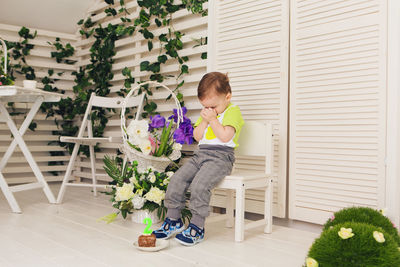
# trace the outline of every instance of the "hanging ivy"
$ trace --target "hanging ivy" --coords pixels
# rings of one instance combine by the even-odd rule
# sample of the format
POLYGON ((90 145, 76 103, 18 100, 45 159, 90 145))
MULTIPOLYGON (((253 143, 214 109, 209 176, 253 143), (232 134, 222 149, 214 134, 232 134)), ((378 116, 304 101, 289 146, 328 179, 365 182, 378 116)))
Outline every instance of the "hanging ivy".
MULTIPOLYGON (((67 97, 56 103, 45 103, 41 106, 41 110, 46 113, 48 117, 54 117, 59 130, 53 131, 53 135, 76 136, 80 126, 76 124, 76 119, 84 114, 92 91, 98 96, 106 96, 110 94, 111 81, 115 78, 112 69, 116 52, 115 44, 117 40, 131 36, 136 32, 142 34, 147 42, 148 51, 154 50, 154 41, 160 41, 160 46, 158 53, 157 60, 153 62, 146 60, 140 61, 140 70, 149 72, 150 80, 162 82, 171 77, 171 75, 162 75, 161 70, 162 64, 168 64, 171 60, 178 62, 175 93, 183 106, 183 94, 178 89, 184 85, 183 75, 189 73, 189 68, 187 64, 189 57, 179 55, 179 51, 183 49, 183 33, 174 29, 173 24, 173 14, 185 8, 195 14, 208 15, 202 6, 207 0, 184 0, 179 4, 174 4, 172 0, 163 0, 159 1, 149 0, 137 1, 140 8, 139 16, 133 20, 123 0, 119 0, 119 6, 115 4, 114 0, 104 0, 109 5, 104 11, 109 17, 119 17, 121 23, 104 25, 92 21, 90 17, 85 20, 81 19, 77 24, 81 27, 79 31, 83 39, 93 38, 94 41, 90 48, 90 63, 85 66, 81 66, 78 71, 73 72, 75 85, 73 86, 74 98, 67 97), (167 27, 167 31, 157 36, 152 32, 153 28, 167 27), (61 120, 57 120, 57 115, 61 116, 61 120)), ((34 69, 26 64, 26 57, 34 46, 29 44, 29 40, 36 38, 36 32, 32 34, 27 28, 23 27, 19 33, 23 41, 17 43, 7 42, 8 47, 12 50, 11 57, 16 64, 10 64, 9 76, 15 81, 14 71, 24 75, 28 79, 36 79, 34 69)), ((70 59, 75 53, 74 47, 70 44, 62 45, 60 38, 56 38, 54 43, 49 42, 53 47, 55 51, 51 52, 51 57, 55 59, 57 63, 73 64, 76 62, 70 59)), ((98 137, 102 136, 109 118, 108 111, 100 108, 93 108, 91 118, 93 125, 93 136, 98 137)), ((125 78, 124 87, 117 94, 124 97, 136 81, 129 68, 125 67, 121 72, 125 78)), ((41 79, 45 91, 64 93, 55 86, 54 70, 48 70, 48 76, 41 79)), ((143 115, 150 115, 156 113, 157 105, 146 97, 143 115)), ((75 144, 53 141, 52 143, 57 143, 71 152, 75 144)), ((144 86, 138 91, 145 91, 147 95, 152 96, 152 91, 148 86, 144 86)), ((88 146, 81 146, 80 150, 84 155, 89 156, 88 146)), ((50 152, 55 156, 63 155, 63 152, 50 152)), ((51 165, 64 164, 61 162, 50 162, 51 165)), ((200 44, 195 45, 205 45, 202 38, 200 44)), ((201 57, 206 58, 203 52, 201 57)), ((59 77, 64 73, 58 73, 59 77)), ((95 151, 100 150, 96 146, 95 151)), ((170 94, 167 99, 172 98, 170 94)))

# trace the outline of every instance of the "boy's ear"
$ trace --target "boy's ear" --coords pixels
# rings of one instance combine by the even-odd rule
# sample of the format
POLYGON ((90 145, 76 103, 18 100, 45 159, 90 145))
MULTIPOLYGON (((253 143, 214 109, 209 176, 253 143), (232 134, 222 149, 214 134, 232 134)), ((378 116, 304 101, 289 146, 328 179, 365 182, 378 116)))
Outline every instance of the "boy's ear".
POLYGON ((226 96, 226 98, 229 102, 231 100, 232 96, 231 92, 230 94, 229 92, 226 96))

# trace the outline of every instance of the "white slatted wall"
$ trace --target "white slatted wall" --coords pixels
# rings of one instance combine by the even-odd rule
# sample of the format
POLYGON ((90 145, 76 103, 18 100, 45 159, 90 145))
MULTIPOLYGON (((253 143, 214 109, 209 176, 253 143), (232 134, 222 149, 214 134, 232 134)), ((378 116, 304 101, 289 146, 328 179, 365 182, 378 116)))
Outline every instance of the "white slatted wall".
MULTIPOLYGON (((75 65, 59 64, 52 58, 50 53, 56 49, 46 42, 55 42, 56 37, 60 37, 62 43, 70 43, 75 46, 76 39, 75 35, 41 30, 39 28, 37 37, 28 42, 35 45, 34 49, 30 51, 30 55, 27 58, 27 63, 34 68, 38 83, 38 89, 44 86, 39 82, 43 77, 48 76, 47 69, 54 69, 54 75, 50 78, 59 79, 55 84, 59 89, 66 91, 66 94, 71 94, 74 78, 70 73, 76 69, 75 65), (60 72, 65 72, 60 76, 56 74, 60 72)), ((52 131, 57 130, 53 117, 46 119, 46 115, 42 113, 38 113, 34 120, 38 125, 35 131, 28 130, 24 136, 26 142, 47 181, 60 181, 66 168, 69 158, 68 152, 63 156, 50 156, 49 151, 63 151, 65 150, 57 145, 48 145, 48 142, 58 140, 58 136, 52 135, 52 131), (48 161, 64 161, 64 165, 48 166, 48 161), (49 171, 60 171, 59 176, 55 176, 49 171)), ((2 172, 7 180, 8 184, 23 183, 36 181, 32 172, 22 153, 17 146, 18 152, 14 153, 8 164, 2 172)), ((22 26, 17 26, 0 24, 0 36, 4 39, 10 41, 21 41, 18 32, 22 26)), ((7 126, 5 123, 0 123, 0 156, 1 158, 11 142, 12 138, 7 126)), ((16 103, 15 106, 19 112, 27 112, 27 104, 16 103)), ((24 118, 22 114, 16 117, 17 127, 21 124, 24 118)), ((23 76, 17 76, 16 85, 22 85, 23 76)), ((36 30, 28 27, 29 25, 25 25, 32 33, 36 30)))
MULTIPOLYGON (((174 29, 180 31, 185 34, 182 38, 184 45, 184 49, 179 52, 180 56, 188 56, 189 73, 184 76, 185 84, 180 89, 184 96, 185 106, 189 109, 188 115, 194 122, 198 117, 200 106, 197 99, 197 86, 199 81, 206 71, 206 60, 201 59, 201 54, 207 51, 207 45, 192 47, 198 43, 193 39, 199 39, 207 36, 207 17, 201 17, 201 15, 195 15, 186 10, 177 11, 173 16, 173 21, 174 29)), ((143 37, 141 33, 136 33, 132 36, 117 41, 116 46, 117 52, 114 58, 116 63, 113 66, 114 78, 112 82, 111 92, 117 92, 122 88, 124 83, 124 77, 121 72, 124 67, 130 68, 132 72, 132 76, 139 80, 145 81, 149 79, 149 72, 140 72, 140 63, 145 60, 152 62, 156 61, 159 51, 160 45, 157 41, 160 34, 167 33, 167 28, 160 28, 156 29, 149 27, 155 37, 153 43, 154 47, 151 52, 148 51, 147 42, 143 37)), ((99 1, 89 10, 88 15, 93 14, 92 21, 100 22, 104 27, 109 23, 120 23, 120 18, 106 17, 104 11, 107 5, 104 1, 99 1)), ((155 91, 153 97, 154 101, 158 104, 158 111, 165 116, 173 114, 171 109, 175 107, 172 101, 165 102, 165 99, 169 94, 166 90, 160 89, 160 91, 155 91)), ((79 65, 85 65, 89 63, 90 57, 89 47, 93 42, 93 38, 86 40, 79 39, 78 44, 78 49, 79 65)), ((105 154, 114 155, 116 154, 115 146, 104 144, 101 152, 96 155, 96 166, 99 173, 103 173, 103 164, 102 160, 105 154)), ((76 169, 75 176, 79 178, 91 178, 90 163, 86 157, 82 155, 81 162, 76 169)), ((115 115, 109 122, 105 135, 120 135, 119 118, 115 115)), ((161 73, 175 75, 179 74, 177 61, 171 61, 166 66, 164 63, 161 67, 161 73)), ((136 0, 125 1, 126 6, 130 13, 129 18, 136 18, 140 10, 136 0)), ((172 89, 179 83, 173 78, 162 82, 172 89)), ((183 149, 193 150, 195 146, 187 146, 183 149)), ((99 178, 108 181, 109 179, 99 178)), ((205 3, 204 8, 208 8, 205 3)))
MULTIPOLYGON (((289 12, 288 1, 284 0, 267 1, 263 0, 225 0, 223 1, 210 1, 209 24, 209 62, 208 71, 228 72, 233 93, 232 102, 240 107, 245 120, 269 121, 273 122, 275 148, 274 171, 274 216, 285 217, 286 195, 287 116, 288 100, 288 76, 289 12)), ((246 195, 246 210, 252 212, 263 213, 263 190, 247 190, 246 195)), ((238 158, 236 162, 240 168, 264 169, 264 159, 244 158, 238 158)))
POLYGON ((384 207, 385 182, 386 90, 386 1, 376 0, 323 1, 313 0, 291 0, 291 54, 290 64, 291 68, 290 121, 290 170, 289 174, 290 193, 289 200, 290 204, 289 213, 290 218, 323 224, 332 212, 347 206, 360 205, 376 208, 384 207))

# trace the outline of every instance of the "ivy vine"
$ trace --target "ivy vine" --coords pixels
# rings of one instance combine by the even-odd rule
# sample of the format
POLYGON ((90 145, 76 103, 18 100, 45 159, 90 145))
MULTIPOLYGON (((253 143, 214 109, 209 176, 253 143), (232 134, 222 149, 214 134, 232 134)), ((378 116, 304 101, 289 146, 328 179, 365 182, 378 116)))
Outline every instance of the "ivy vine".
MULTIPOLYGON (((41 106, 41 110, 46 113, 48 117, 61 116, 61 120, 55 118, 55 122, 59 126, 59 130, 52 133, 56 135, 76 136, 79 128, 75 120, 84 114, 92 91, 98 96, 106 96, 110 94, 111 81, 115 78, 112 69, 116 52, 115 41, 132 36, 136 32, 142 34, 147 43, 148 51, 152 51, 154 47, 153 42, 160 41, 160 46, 156 62, 146 60, 140 61, 140 70, 150 72, 150 80, 162 82, 172 76, 161 74, 161 66, 173 61, 178 61, 178 74, 175 78, 177 85, 174 91, 183 107, 183 95, 178 89, 184 85, 183 75, 189 73, 189 68, 187 64, 189 57, 179 55, 179 51, 183 49, 183 33, 174 29, 173 22, 173 14, 185 8, 195 14, 207 15, 207 11, 203 9, 203 4, 208 0, 183 0, 178 4, 174 4, 172 0, 137 0, 140 9, 139 16, 133 19, 125 5, 125 0, 119 0, 118 6, 111 0, 104 0, 109 5, 104 11, 107 16, 120 18, 120 22, 116 24, 109 24, 103 28, 102 24, 93 22, 89 16, 86 20, 82 19, 77 23, 81 27, 79 31, 83 39, 93 38, 94 41, 90 48, 90 63, 85 66, 81 66, 78 71, 73 72, 75 85, 73 87, 74 97, 63 98, 59 103, 45 103, 41 106), (157 36, 149 29, 154 28, 166 27, 168 31, 157 36)), ((9 64, 10 68, 8 75, 15 81, 14 71, 24 75, 28 79, 36 79, 34 69, 26 64, 26 57, 34 46, 28 41, 35 38, 37 33, 30 33, 29 29, 23 27, 19 33, 23 41, 17 43, 7 42, 13 60, 16 64, 9 64)), ((55 42, 49 44, 53 46, 55 51, 51 52, 51 57, 55 59, 57 63, 73 64, 76 62, 70 59, 75 53, 74 47, 70 44, 62 45, 60 38, 56 38, 55 42)), ((93 108, 91 118, 93 125, 93 136, 98 137, 102 136, 109 118, 108 111, 100 108, 93 108)), ((124 67, 121 74, 125 77, 124 86, 117 94, 123 96, 131 89, 132 85, 139 81, 133 77, 130 68, 124 67)), ((55 86, 54 70, 49 69, 48 76, 41 79, 45 91, 64 93, 55 86)), ((157 113, 157 104, 146 97, 146 103, 144 107, 144 116, 157 113)), ((57 143, 71 152, 74 144, 55 141, 49 143, 57 143)), ((147 95, 152 95, 151 89, 144 85, 138 92, 145 91, 147 95)), ((89 149, 85 146, 81 146, 80 152, 89 157, 89 149)), ((200 38, 195 46, 206 44, 206 38, 200 38)), ((50 152, 55 156, 63 155, 63 152, 50 152)), ((51 162, 50 165, 64 164, 62 162, 51 162)), ((202 53, 201 58, 206 59, 206 53, 202 53)), ((56 73, 60 76, 64 73, 56 73)), ((96 146, 95 151, 100 150, 96 146)))

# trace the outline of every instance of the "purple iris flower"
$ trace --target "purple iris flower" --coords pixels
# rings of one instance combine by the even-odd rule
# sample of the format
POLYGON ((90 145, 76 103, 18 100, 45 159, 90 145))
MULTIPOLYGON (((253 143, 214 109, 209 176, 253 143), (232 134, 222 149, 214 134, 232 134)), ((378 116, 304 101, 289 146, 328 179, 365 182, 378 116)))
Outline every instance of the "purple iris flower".
POLYGON ((193 142, 193 127, 191 124, 190 118, 186 120, 184 120, 184 122, 180 124, 178 129, 176 129, 173 136, 175 141, 178 143, 182 144, 186 143, 187 144, 192 144, 193 142))
POLYGON ((149 125, 149 131, 151 131, 156 128, 161 128, 165 126, 165 118, 158 114, 154 116, 155 117, 150 116, 151 122, 149 125))
MULTIPOLYGON (((175 123, 177 123, 178 119, 177 109, 173 109, 173 111, 174 115, 170 116, 168 119, 169 121, 172 117, 173 118, 175 123)), ((183 116, 187 113, 187 109, 186 107, 182 107, 182 113, 183 113, 182 115, 185 121, 185 116, 183 116)))

